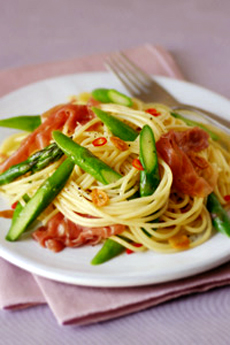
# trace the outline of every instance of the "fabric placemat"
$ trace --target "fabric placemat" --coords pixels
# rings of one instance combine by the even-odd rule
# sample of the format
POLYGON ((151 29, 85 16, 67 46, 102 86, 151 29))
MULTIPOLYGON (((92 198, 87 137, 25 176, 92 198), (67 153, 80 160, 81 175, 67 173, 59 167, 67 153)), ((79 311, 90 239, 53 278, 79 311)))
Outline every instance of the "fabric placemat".
MULTIPOLYGON (((228 263, 205 273, 188 278, 166 283, 142 287, 122 288, 103 288, 87 287, 65 284, 37 276, 23 270, 0 258, 0 308, 13 310, 21 308, 25 308, 46 303, 51 309, 59 324, 65 325, 70 324, 88 324, 129 314, 158 304, 174 298, 192 293, 205 291, 215 287, 222 286, 230 283, 230 264, 228 263)), ((0 71, 0 97, 8 93, 31 83, 44 79, 73 73, 104 70, 104 61, 108 54, 98 54, 93 56, 77 58, 71 60, 0 71)), ((183 75, 171 55, 163 47, 146 44, 125 51, 128 57, 149 73, 180 79, 184 79, 183 75)))

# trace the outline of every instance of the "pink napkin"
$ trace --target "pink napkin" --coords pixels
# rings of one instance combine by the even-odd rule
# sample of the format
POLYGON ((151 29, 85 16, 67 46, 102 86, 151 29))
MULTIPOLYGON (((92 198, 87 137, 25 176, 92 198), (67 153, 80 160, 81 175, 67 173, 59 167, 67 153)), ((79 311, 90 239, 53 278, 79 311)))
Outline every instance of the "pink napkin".
MULTIPOLYGON (((88 324, 121 316, 150 307, 177 297, 195 292, 201 292, 216 287, 225 285, 230 283, 230 264, 223 265, 218 268, 196 276, 172 282, 143 287, 127 288, 95 288, 70 285, 57 282, 33 275, 11 264, 0 258, 0 309, 17 309, 46 303, 52 310, 59 324, 88 324)), ((72 73, 87 71, 104 70, 104 60, 107 54, 101 54, 88 57, 73 59, 74 60, 0 71, 0 96, 27 84, 46 78, 72 73)), ((180 79, 184 79, 171 55, 161 47, 147 44, 126 51, 125 53, 148 72, 180 79)))

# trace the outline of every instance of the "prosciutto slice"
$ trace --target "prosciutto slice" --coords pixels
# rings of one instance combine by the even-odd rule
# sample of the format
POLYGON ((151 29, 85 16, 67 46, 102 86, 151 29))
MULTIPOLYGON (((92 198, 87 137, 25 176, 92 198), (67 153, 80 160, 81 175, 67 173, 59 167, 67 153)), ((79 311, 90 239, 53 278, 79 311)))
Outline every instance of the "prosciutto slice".
POLYGON ((196 154, 209 146, 209 141, 208 143, 209 135, 205 131, 197 127, 191 129, 181 132, 176 132, 172 130, 162 136, 156 144, 157 150, 163 159, 170 167, 173 174, 173 186, 179 191, 185 194, 192 196, 205 197, 212 192, 216 182, 216 175, 211 165, 203 158, 196 154))
POLYGON ((7 170, 11 166, 17 164, 25 160, 34 152, 38 150, 42 149, 47 146, 52 138, 52 130, 61 130, 66 123, 69 133, 72 134, 78 123, 83 124, 90 120, 94 116, 92 112, 89 112, 88 107, 84 105, 65 104, 67 105, 62 105, 56 106, 48 111, 41 116, 44 121, 37 129, 23 140, 18 150, 17 150, 8 158, 0 164, 0 172, 7 170))
POLYGON ((40 243, 40 245, 49 249, 55 252, 59 252, 65 247, 77 247, 88 244, 89 245, 94 245, 109 237, 113 235, 119 234, 125 230, 126 226, 124 225, 116 224, 111 226, 101 227, 84 227, 76 224, 66 218, 63 214, 59 212, 49 220, 46 226, 41 227, 32 234, 33 238, 40 243))

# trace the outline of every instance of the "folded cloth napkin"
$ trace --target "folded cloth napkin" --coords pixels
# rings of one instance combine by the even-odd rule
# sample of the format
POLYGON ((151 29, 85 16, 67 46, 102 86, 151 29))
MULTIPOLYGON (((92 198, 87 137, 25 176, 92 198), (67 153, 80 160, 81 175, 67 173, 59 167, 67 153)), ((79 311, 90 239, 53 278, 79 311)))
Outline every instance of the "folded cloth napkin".
MULTIPOLYGON (((122 288, 99 288, 70 285, 53 281, 34 275, 15 266, 0 258, 0 309, 17 309, 46 303, 51 309, 60 324, 88 324, 117 317, 147 308, 177 297, 195 292, 201 292, 216 287, 225 285, 230 283, 230 264, 226 264, 203 274, 172 282, 142 287, 122 288)), ((107 54, 100 55, 43 65, 0 71, 0 96, 27 84, 43 79, 55 76, 86 71, 104 70, 104 60, 107 54)), ((126 51, 125 53, 144 69, 148 72, 159 75, 169 76, 174 78, 183 79, 183 76, 170 54, 161 47, 147 44, 126 51)))
MULTIPOLYGON (((104 63, 105 59, 108 54, 101 54, 60 62, 50 63, 7 70, 0 71, 0 97, 18 88, 37 81, 44 79, 72 73, 95 71, 105 70, 104 63)), ((171 77, 179 79, 184 79, 182 74, 171 55, 160 46, 153 46, 149 44, 130 49, 124 52, 129 56, 144 69, 148 72, 153 74, 171 77)))

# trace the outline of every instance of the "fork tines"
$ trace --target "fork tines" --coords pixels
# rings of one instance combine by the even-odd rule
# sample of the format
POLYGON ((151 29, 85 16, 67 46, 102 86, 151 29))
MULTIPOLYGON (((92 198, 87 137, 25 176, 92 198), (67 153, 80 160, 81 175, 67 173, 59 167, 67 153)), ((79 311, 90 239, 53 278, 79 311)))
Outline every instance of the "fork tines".
POLYGON ((121 52, 118 52, 108 57, 105 64, 107 68, 111 70, 118 78, 123 84, 130 93, 137 95, 142 92, 149 87, 152 82, 152 80, 148 74, 143 71, 130 60, 121 52))

